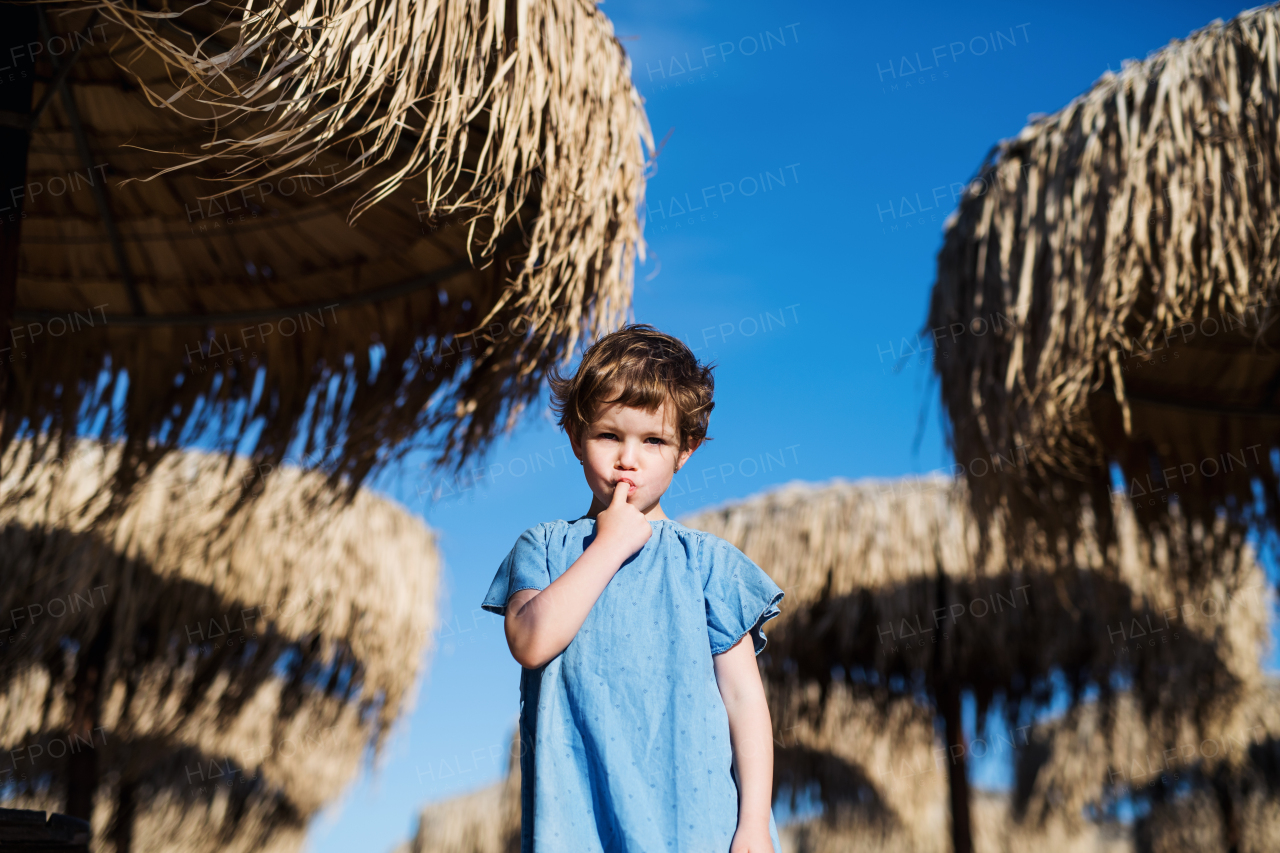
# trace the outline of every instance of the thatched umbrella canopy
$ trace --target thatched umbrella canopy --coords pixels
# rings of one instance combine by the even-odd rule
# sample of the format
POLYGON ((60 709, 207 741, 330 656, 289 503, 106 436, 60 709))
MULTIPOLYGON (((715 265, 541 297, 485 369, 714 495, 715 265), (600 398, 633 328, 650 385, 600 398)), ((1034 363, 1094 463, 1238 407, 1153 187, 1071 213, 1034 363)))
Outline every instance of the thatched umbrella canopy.
POLYGON ((0 666, 0 738, 30 772, 11 795, 56 800, 57 810, 94 819, 98 838, 131 834, 143 850, 162 841, 195 850, 211 845, 297 849, 309 817, 351 780, 363 757, 379 752, 395 720, 411 707, 424 654, 435 626, 439 561, 433 536, 419 519, 363 490, 348 504, 317 474, 281 468, 260 481, 261 494, 241 512, 230 514, 253 470, 247 461, 192 451, 172 454, 136 488, 128 507, 110 525, 92 524, 109 495, 99 488, 116 463, 94 443, 80 443, 64 462, 30 468, 30 443, 18 442, 0 459, 0 559, 4 564, 0 606, 7 615, 0 666))
MULTIPOLYGON (((263 696, 255 710, 262 720, 236 719, 223 734, 216 719, 173 736, 137 736, 114 731, 106 724, 87 737, 72 736, 64 720, 47 729, 12 729, 18 735, 5 734, 5 806, 57 811, 65 808, 76 755, 92 751, 101 775, 93 793, 95 850, 108 841, 116 851, 142 850, 225 851, 296 853, 301 849, 311 816, 340 794, 356 773, 368 734, 356 708, 331 698, 313 700, 290 717, 280 713, 278 685, 261 690, 263 696)), ((0 697, 6 711, 26 700, 38 710, 50 692, 64 692, 69 685, 50 684, 47 672, 36 671, 5 685, 0 697)))
MULTIPOLYGON (((839 810, 825 816, 824 825, 857 825, 864 834, 873 830, 887 837, 928 838, 933 831, 945 835, 945 786, 938 772, 931 772, 932 718, 922 707, 902 703, 886 714, 878 714, 866 697, 854 697, 846 684, 833 688, 838 695, 830 704, 833 710, 816 730, 805 721, 784 732, 775 728, 774 792, 797 782, 802 786, 819 776, 839 791, 839 810), (831 729, 839 729, 839 736, 831 737, 831 729)), ((520 796, 519 735, 516 731, 510 743, 510 758, 504 779, 497 783, 423 807, 414 836, 393 853, 520 853, 520 796)), ((788 829, 779 829, 785 853, 788 829)))
MULTIPOLYGON (((979 853, 1009 853, 1034 850, 1051 851, 1055 853, 1134 853, 1129 834, 1116 822, 1083 825, 1077 829, 1059 822, 1037 827, 1024 826, 1015 818, 1008 795, 985 791, 975 793, 973 802, 974 848, 979 853)), ((802 821, 779 829, 785 853, 944 853, 948 850, 945 814, 939 820, 909 827, 887 828, 856 816, 833 824, 821 818, 802 821)), ((940 797, 935 804, 943 808, 945 799, 940 797)))
MULTIPOLYGON (((849 684, 833 685, 829 710, 818 729, 803 721, 788 730, 775 732, 775 795, 784 786, 813 779, 812 768, 822 764, 826 778, 840 788, 842 801, 837 811, 787 824, 778 829, 784 853, 941 853, 947 849, 946 772, 937 765, 932 715, 919 703, 897 703, 884 715, 867 696, 857 696, 849 684)), ((518 853, 520 832, 518 739, 512 739, 512 758, 503 781, 424 807, 414 837, 395 848, 394 853, 518 853)), ((1013 816, 1008 796, 979 793, 974 798, 975 849, 983 852, 1031 849, 1028 844, 1059 853, 1130 853, 1130 847, 1107 847, 1107 834, 1116 827, 1089 825, 1080 827, 1053 820, 1023 825, 1013 816)))
POLYGON ((786 797, 793 814, 802 802, 802 795, 816 786, 825 805, 820 821, 829 827, 854 823, 876 836, 947 837, 947 775, 943 764, 936 761, 934 715, 927 703, 909 701, 884 704, 845 681, 831 684, 824 704, 825 712, 818 720, 803 710, 817 700, 818 686, 810 681, 803 690, 780 690, 772 680, 765 684, 772 707, 782 709, 775 721, 774 796, 786 797))
POLYGON ((194 435, 225 442, 225 450, 251 435, 254 457, 277 466, 289 452, 354 490, 369 471, 418 438, 457 470, 518 418, 552 365, 569 361, 579 341, 617 327, 630 305, 649 131, 625 54, 605 16, 586 2, 390 4, 375 0, 295 5, 66 0, 42 5, 45 36, 24 39, 36 80, 31 98, 28 166, 17 274, 13 332, 5 358, 0 447, 22 433, 62 438, 103 431, 126 446, 118 489, 194 435))
POLYGON ((1051 116, 1034 119, 1016 136, 993 147, 947 225, 927 325, 947 357, 935 359, 956 459, 962 466, 1018 451, 1026 461, 1004 467, 999 476, 969 475, 975 504, 980 515, 1009 514, 1013 536, 1028 518, 1073 534, 1083 501, 1105 504, 1115 464, 1146 528, 1169 525, 1172 492, 1186 520, 1209 526, 1223 509, 1238 524, 1259 520, 1254 485, 1260 483, 1270 524, 1280 521, 1280 480, 1270 452, 1276 444, 1280 363, 1275 284, 1280 254, 1280 135, 1280 7, 1269 5, 1218 22, 1099 79, 1091 89, 1051 116))
MULTIPOLYGON (((848 682, 884 704, 925 699, 943 722, 947 748, 959 753, 946 764, 950 779, 953 834, 958 847, 971 850, 960 695, 967 690, 976 698, 980 725, 996 698, 1002 699, 1010 731, 1054 699, 1054 679, 1061 675, 1077 703, 1092 688, 1108 698, 1118 677, 1130 682, 1149 715, 1173 701, 1208 709, 1259 678, 1257 647, 1266 633, 1266 582, 1244 541, 1223 536, 1205 547, 1228 565, 1203 587, 1190 586, 1173 567, 1190 559, 1186 553, 1138 537, 1131 507, 1117 500, 1109 522, 1119 531, 1119 544, 1103 549, 1099 537, 1075 543, 1068 572, 1057 550, 1043 547, 1039 558, 1002 553, 1000 533, 988 531, 992 547, 983 548, 978 523, 969 513, 964 484, 930 478, 852 484, 838 480, 820 487, 797 483, 729 506, 692 515, 682 523, 728 539, 769 572, 794 602, 769 633, 770 645, 761 655, 776 726, 783 730, 805 720, 818 727, 829 710, 832 685, 848 682)), ((826 808, 839 805, 839 786, 825 786, 817 779, 826 808)))
POLYGON ((1276 850, 1280 840, 1280 685, 1270 679, 1247 690, 1211 720, 1197 722, 1184 713, 1169 719, 1145 720, 1132 697, 1125 695, 1105 710, 1090 702, 1031 732, 1032 747, 1018 755, 1015 806, 1029 826, 1051 821, 1080 825, 1086 813, 1107 814, 1120 799, 1131 799, 1150 808, 1137 827, 1138 842, 1147 850, 1276 850))
POLYGON ((394 853, 519 853, 521 828, 520 779, 520 743, 518 727, 509 741, 508 761, 503 779, 486 787, 423 807, 413 837, 396 848, 394 853))
MULTIPOLYGON (((819 777, 838 798, 838 807, 824 816, 827 824, 856 822, 864 831, 873 827, 883 834, 927 838, 932 830, 945 834, 945 785, 932 763, 933 717, 922 707, 903 702, 882 715, 868 698, 853 696, 847 685, 836 685, 830 712, 817 729, 805 720, 783 732, 775 726, 774 797, 790 786, 793 810, 798 790, 819 777)), ((519 732, 513 734, 507 771, 501 782, 423 807, 414 836, 396 849, 395 853, 518 853, 521 827, 520 799, 519 732)))

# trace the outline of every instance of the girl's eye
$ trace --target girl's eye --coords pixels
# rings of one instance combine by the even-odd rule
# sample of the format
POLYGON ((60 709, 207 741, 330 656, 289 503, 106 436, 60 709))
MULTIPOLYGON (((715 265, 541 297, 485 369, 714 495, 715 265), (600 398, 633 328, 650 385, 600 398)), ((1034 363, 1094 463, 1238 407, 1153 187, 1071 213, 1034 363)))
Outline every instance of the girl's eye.
MULTIPOLYGON (((601 433, 597 436, 601 439, 611 439, 616 440, 617 438, 616 434, 610 433, 601 433)), ((656 442, 660 445, 665 445, 666 442, 661 438, 657 437, 650 437, 647 441, 651 440, 656 442)))

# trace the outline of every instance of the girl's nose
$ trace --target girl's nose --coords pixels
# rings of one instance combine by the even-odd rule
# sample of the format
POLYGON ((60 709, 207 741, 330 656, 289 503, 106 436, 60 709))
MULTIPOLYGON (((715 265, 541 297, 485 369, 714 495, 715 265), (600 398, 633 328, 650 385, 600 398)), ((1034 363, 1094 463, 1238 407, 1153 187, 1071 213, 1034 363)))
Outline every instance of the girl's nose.
POLYGON ((620 452, 619 460, 619 464, 627 468, 634 468, 638 450, 631 442, 624 442, 620 452))

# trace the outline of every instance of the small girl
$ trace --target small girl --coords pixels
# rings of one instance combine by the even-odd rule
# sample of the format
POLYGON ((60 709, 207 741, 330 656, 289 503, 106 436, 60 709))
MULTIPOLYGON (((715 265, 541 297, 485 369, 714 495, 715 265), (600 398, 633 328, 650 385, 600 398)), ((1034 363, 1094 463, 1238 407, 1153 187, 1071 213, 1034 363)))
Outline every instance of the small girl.
POLYGON ((714 388, 711 366, 702 366, 684 343, 646 324, 627 326, 592 345, 572 379, 551 375, 553 402, 593 496, 588 513, 577 520, 544 522, 523 532, 499 568, 481 607, 504 617, 508 646, 521 666, 520 762, 522 809, 521 853, 782 853, 771 806, 773 763, 772 726, 755 657, 767 644, 761 625, 778 614, 783 591, 733 544, 666 518, 658 500, 706 436, 714 388))

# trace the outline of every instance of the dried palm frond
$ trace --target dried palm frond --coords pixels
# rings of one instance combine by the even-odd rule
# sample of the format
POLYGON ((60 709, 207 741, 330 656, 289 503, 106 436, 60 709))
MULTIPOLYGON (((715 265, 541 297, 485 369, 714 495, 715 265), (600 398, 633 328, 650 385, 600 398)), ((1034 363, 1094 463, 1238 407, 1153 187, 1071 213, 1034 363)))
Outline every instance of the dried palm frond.
MULTIPOLYGON (((1038 827, 1024 826, 1013 816, 1008 795, 981 791, 974 796, 974 853, 1012 853, 1016 851, 1043 850, 1055 853, 1133 853, 1134 849, 1129 833, 1117 823, 1089 824, 1076 828, 1057 823, 1038 827)), ((832 823, 821 817, 801 821, 779 829, 785 853, 948 853, 952 849, 947 839, 947 818, 942 808, 932 820, 907 827, 887 828, 871 823, 859 817, 832 823)), ((936 806, 945 805, 940 798, 936 806)))
MULTIPOLYGON (((308 799, 327 784, 276 779, 264 765, 242 766, 234 756, 204 753, 190 742, 148 738, 132 740, 113 734, 96 733, 91 743, 72 740, 62 731, 29 734, 24 741, 4 745, 15 758, 6 776, 3 798, 4 808, 31 808, 59 812, 65 810, 65 781, 70 771, 67 744, 97 752, 104 776, 96 788, 93 818, 94 850, 139 851, 181 850, 187 853, 214 853, 221 850, 296 853, 301 849, 313 809, 300 804, 294 797, 308 799), (45 750, 35 760, 27 757, 41 747, 45 750)), ((323 770, 327 776, 349 772, 351 743, 324 731, 306 742, 285 741, 291 751, 301 750, 294 762, 323 770), (337 751, 325 757, 326 747, 337 747, 337 751)), ((0 701, 9 701, 12 696, 0 694, 0 701)))
POLYGON ((976 511, 986 520, 1006 515, 1008 536, 1017 541, 1030 521, 1053 534, 1079 535, 1082 503, 1105 503, 1116 465, 1145 530, 1169 529, 1172 492, 1188 530, 1212 527, 1224 510, 1234 525, 1258 520, 1254 483, 1261 484, 1270 521, 1280 521, 1280 483, 1270 452, 1277 442, 1276 393, 1280 379, 1275 285, 1280 262, 1280 71, 1280 8, 1270 4, 1217 22, 1099 79, 1091 89, 1051 116, 1037 119, 990 151, 947 225, 927 325, 948 357, 935 359, 955 455, 962 462, 1020 447, 1029 461, 996 477, 969 476, 976 511))
MULTIPOLYGON (((472 235, 480 218, 493 222, 480 254, 491 255, 504 229, 537 186, 538 212, 528 231, 530 259, 510 288, 537 326, 546 318, 545 281, 582 283, 587 269, 605 271, 627 284, 636 253, 643 250, 637 214, 642 203, 643 142, 653 147, 638 91, 630 84, 630 64, 604 15, 587 0, 545 0, 531 4, 453 0, 425 5, 396 0, 305 0, 300 4, 220 2, 217 29, 177 35, 185 11, 207 5, 191 1, 159 12, 125 0, 83 0, 126 29, 167 66, 172 87, 137 78, 152 104, 173 109, 189 120, 225 123, 251 117, 262 119, 249 134, 212 140, 176 168, 229 158, 236 162, 224 193, 311 167, 320 155, 336 149, 361 151, 343 167, 333 189, 373 180, 352 205, 351 220, 414 178, 425 177, 423 204, 433 217, 467 213, 472 235), (202 106, 183 114, 186 98, 202 106), (467 150, 476 150, 475 162, 463 162, 467 150)), ((500 300, 480 322, 483 326, 507 300, 500 300)))
POLYGON ((409 710, 435 625, 439 562, 434 538, 420 520, 363 490, 348 504, 318 474, 285 467, 261 480, 261 495, 232 514, 251 466, 218 455, 189 451, 171 455, 137 487, 127 508, 107 524, 94 523, 109 496, 99 487, 116 463, 93 442, 80 443, 64 462, 31 466, 31 445, 18 441, 0 459, 0 557, 6 582, 0 588, 6 620, 0 657, 0 743, 11 757, 14 749, 61 739, 61 750, 43 749, 21 769, 33 771, 7 792, 15 797, 67 796, 67 742, 83 742, 88 716, 98 768, 96 798, 112 800, 94 811, 95 832, 108 832, 101 820, 114 811, 135 814, 135 838, 150 840, 138 849, 194 849, 206 843, 239 849, 265 849, 267 834, 283 849, 297 849, 309 817, 350 783, 364 758, 379 754, 394 722, 409 710), (96 673, 92 699, 84 699, 85 673, 96 673))
MULTIPOLYGON (((1112 699, 1116 678, 1131 682, 1146 714, 1156 716, 1178 700, 1192 705, 1207 720, 1260 677, 1259 648, 1266 634, 1270 588, 1242 538, 1221 537, 1206 546, 1219 563, 1211 583, 1197 588, 1174 580, 1189 574, 1169 567, 1190 557, 1140 538, 1130 505, 1120 499, 1107 508, 1119 542, 1104 548, 1098 535, 1066 545, 1005 553, 1000 530, 989 531, 985 547, 962 481, 910 478, 885 482, 794 484, 686 518, 683 523, 729 540, 765 569, 787 594, 781 616, 772 622, 761 661, 774 726, 784 731, 798 726, 837 737, 830 722, 843 688, 853 689, 887 719, 902 703, 923 704, 944 723, 945 748, 968 760, 957 697, 965 691, 976 699, 979 729, 985 731, 988 709, 1002 703, 1006 739, 1016 743, 1018 726, 1061 697, 1059 685, 1065 683, 1072 706, 1096 690, 1103 705, 1112 699)), ((825 812, 838 815, 849 793, 827 783, 824 763, 795 767, 791 784, 816 783, 825 812)), ((937 785, 946 771, 953 800, 966 801, 966 771, 942 761, 937 785)), ((838 753, 837 740, 817 740, 810 747, 820 753, 838 753)), ((909 824, 918 819, 907 811, 901 819, 909 824)), ((897 794, 892 801, 911 803, 910 797, 897 794)))
POLYGON ((432 450, 431 466, 458 475, 538 397, 546 372, 571 360, 579 344, 615 329, 629 313, 635 260, 644 253, 639 222, 650 133, 625 55, 607 19, 590 3, 562 0, 525 4, 365 2, 344 4, 173 3, 63 1, 45 6, 53 37, 80 47, 61 94, 46 83, 59 73, 48 50, 35 57, 35 99, 48 105, 32 129, 14 317, 17 323, 0 386, 0 449, 16 436, 69 442, 88 433, 124 442, 120 474, 103 485, 122 495, 167 453, 199 439, 278 468, 290 456, 353 490, 371 473, 416 446, 432 450))
POLYGON ((1221 850, 1232 823, 1238 851, 1273 850, 1280 835, 1280 686, 1271 679, 1248 690, 1206 726, 1192 718, 1187 707, 1169 718, 1145 719, 1132 696, 1124 694, 1107 709, 1088 702, 1054 721, 1032 729, 1032 746, 1018 755, 1015 807, 1029 825, 1050 821, 1080 826, 1086 813, 1106 814, 1122 799, 1145 801, 1151 810, 1136 828, 1150 850, 1221 850))
MULTIPOLYGON (((839 788, 834 797, 841 805, 816 817, 779 825, 782 853, 909 853, 947 853, 947 816, 944 772, 940 767, 932 722, 920 706, 898 705, 891 716, 880 715, 865 698, 855 697, 847 686, 837 686, 831 714, 818 731, 805 724, 786 730, 775 727, 775 797, 798 780, 815 778, 807 769, 819 764, 835 770, 822 778, 839 788)), ((485 788, 430 804, 423 809, 415 836, 395 849, 395 853, 519 853, 520 762, 512 760, 505 779, 485 788)), ((1073 826, 1061 821, 1035 825, 1018 822, 1007 796, 982 793, 975 795, 975 848, 982 853, 1028 849, 1026 844, 1069 853, 1129 853, 1133 849, 1107 836, 1119 834, 1114 826, 1073 826)), ((512 740, 513 757, 519 742, 512 740)))
POLYGON ((1091 686, 1106 690, 1116 674, 1131 679, 1145 709, 1154 714, 1171 699, 1211 706, 1260 678, 1259 650, 1267 635, 1271 592, 1245 541, 1223 535, 1204 546, 1218 561, 1211 581, 1197 588, 1177 579, 1190 555, 1140 538, 1130 505, 1118 498, 1111 509, 1119 543, 1105 549, 1096 535, 1069 548, 1005 554, 998 530, 990 536, 995 547, 981 549, 979 524, 969 512, 966 484, 938 478, 789 485, 737 503, 691 515, 683 523, 727 539, 765 569, 787 594, 781 615, 771 623, 762 662, 778 698, 819 688, 801 713, 780 700, 774 714, 821 721, 830 686, 847 680, 877 695, 913 697, 947 679, 972 690, 981 715, 1000 695, 1009 714, 1051 702, 1053 673, 1060 673, 1078 698, 1091 686))

